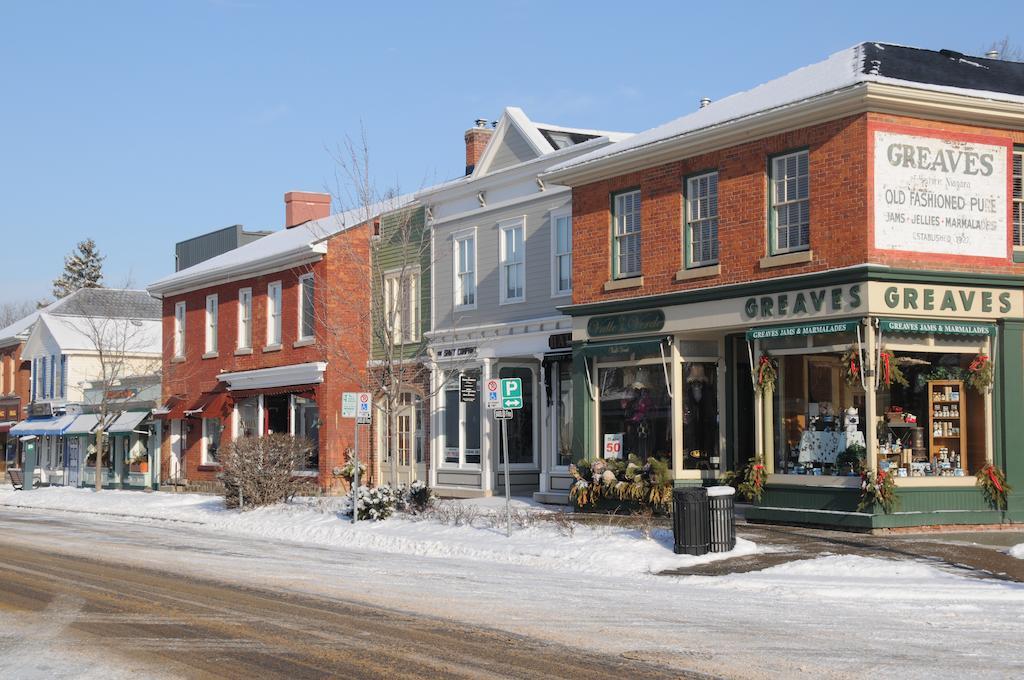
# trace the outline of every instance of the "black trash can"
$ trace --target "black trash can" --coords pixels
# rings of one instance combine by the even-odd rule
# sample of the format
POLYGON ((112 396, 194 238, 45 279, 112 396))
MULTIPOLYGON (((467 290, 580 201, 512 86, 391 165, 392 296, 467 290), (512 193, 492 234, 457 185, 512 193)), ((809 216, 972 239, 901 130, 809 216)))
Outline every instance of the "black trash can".
POLYGON ((709 511, 707 490, 702 487, 675 487, 673 491, 673 516, 674 550, 676 554, 702 555, 708 553, 710 538, 709 511))
POLYGON ((735 520, 735 489, 730 486, 719 486, 708 489, 708 498, 710 522, 710 552, 728 552, 735 548, 736 543, 735 520))

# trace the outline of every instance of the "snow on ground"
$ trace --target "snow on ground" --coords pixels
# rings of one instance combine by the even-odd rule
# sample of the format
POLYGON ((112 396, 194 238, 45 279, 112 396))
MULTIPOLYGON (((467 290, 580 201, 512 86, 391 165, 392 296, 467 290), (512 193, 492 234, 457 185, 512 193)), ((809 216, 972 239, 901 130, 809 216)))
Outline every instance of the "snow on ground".
MULTIPOLYGON (((97 493, 89 489, 50 487, 26 492, 0 492, 0 504, 4 506, 98 514, 147 521, 172 521, 193 524, 220 533, 417 556, 456 558, 600 574, 645 575, 757 552, 756 544, 740 538, 734 551, 696 556, 674 554, 671 530, 654 528, 648 540, 637 528, 577 525, 570 528, 547 521, 524 522, 525 526, 513 526, 511 538, 505 535, 504 500, 493 498, 462 502, 477 514, 472 526, 445 524, 435 519, 397 515, 383 522, 364 521, 354 525, 339 512, 344 498, 300 498, 292 503, 242 512, 225 510, 221 498, 209 495, 127 491, 106 491, 97 493)), ((520 518, 527 512, 550 513, 530 501, 516 499, 514 509, 520 518)))
POLYGON ((1012 557, 1019 559, 1024 559, 1024 543, 1023 543, 1012 546, 1008 551, 1008 554, 1012 557))

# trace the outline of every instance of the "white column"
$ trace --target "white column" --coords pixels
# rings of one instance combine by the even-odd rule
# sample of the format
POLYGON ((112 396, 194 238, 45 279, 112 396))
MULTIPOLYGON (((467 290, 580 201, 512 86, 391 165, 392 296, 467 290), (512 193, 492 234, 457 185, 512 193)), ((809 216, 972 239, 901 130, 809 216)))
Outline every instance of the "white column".
POLYGON ((866 457, 866 467, 872 474, 876 473, 878 448, 877 397, 877 390, 879 383, 879 366, 873 365, 877 350, 876 343, 877 339, 869 318, 865 321, 866 329, 864 367, 865 371, 869 366, 872 370, 870 377, 865 376, 866 391, 865 400, 865 421, 866 457))
MULTIPOLYGON (((492 453, 497 452, 497 445, 494 440, 496 430, 493 426, 493 417, 490 410, 483 408, 483 399, 479 405, 481 409, 480 419, 482 426, 481 441, 481 487, 486 496, 492 494, 494 485, 492 459, 492 453)), ((481 378, 484 385, 493 376, 495 359, 485 357, 482 361, 481 378)))
POLYGON ((670 373, 672 396, 671 410, 673 445, 672 443, 673 478, 678 479, 683 476, 684 466, 684 428, 683 419, 685 398, 682 371, 682 364, 678 340, 673 336, 670 352, 670 373))

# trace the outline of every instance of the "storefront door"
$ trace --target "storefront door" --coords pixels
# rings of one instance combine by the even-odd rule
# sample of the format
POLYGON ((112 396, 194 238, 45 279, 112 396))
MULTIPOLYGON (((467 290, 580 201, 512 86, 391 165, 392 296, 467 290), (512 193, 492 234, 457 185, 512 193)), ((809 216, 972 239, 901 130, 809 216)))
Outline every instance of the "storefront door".
POLYGON ((81 438, 78 436, 70 436, 67 439, 66 471, 67 486, 75 487, 79 486, 80 480, 80 444, 81 438))
POLYGON ((170 440, 171 450, 169 476, 169 480, 176 481, 183 477, 184 463, 184 450, 183 421, 179 420, 171 420, 170 440))
POLYGON ((380 458, 382 465, 381 477, 384 482, 393 486, 410 484, 416 480, 425 480, 426 474, 424 433, 423 429, 424 417, 421 396, 406 391, 400 395, 389 423, 381 418, 381 431, 377 440, 381 442, 380 458))

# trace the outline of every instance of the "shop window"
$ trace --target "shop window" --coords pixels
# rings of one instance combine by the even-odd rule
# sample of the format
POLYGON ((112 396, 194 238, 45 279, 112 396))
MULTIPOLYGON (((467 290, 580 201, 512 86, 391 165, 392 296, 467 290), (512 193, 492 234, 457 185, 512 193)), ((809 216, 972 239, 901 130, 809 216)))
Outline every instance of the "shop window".
POLYGON ((683 434, 684 446, 684 468, 691 469, 718 470, 720 462, 719 447, 718 378, 717 363, 712 362, 684 363, 684 381, 685 389, 683 434))
POLYGON ((289 413, 290 405, 290 395, 286 394, 268 395, 264 396, 264 405, 267 434, 286 434, 290 433, 289 413))
POLYGON ((809 155, 807 150, 797 152, 775 157, 770 160, 770 224, 773 255, 795 251, 806 250, 809 246, 809 155))
POLYGON ((621 454, 624 459, 633 453, 643 460, 653 456, 670 462, 672 449, 671 401, 668 391, 664 364, 659 361, 625 366, 598 367, 598 389, 601 443, 602 451, 609 437, 621 442, 621 454))
POLYGON ((641 275, 641 193, 639 189, 613 195, 613 278, 628 278, 641 275))
POLYGON ((556 429, 556 445, 554 453, 554 467, 566 467, 573 462, 573 404, 572 381, 572 362, 567 359, 552 365, 555 369, 552 373, 556 380, 553 386, 556 429))
POLYGON ((1012 166, 1013 208, 1013 242, 1015 247, 1024 248, 1024 149, 1014 149, 1012 166))
MULTIPOLYGON (((443 422, 444 428, 443 438, 445 449, 445 463, 455 465, 469 464, 477 466, 480 462, 480 451, 481 431, 480 412, 481 406, 478 389, 476 400, 469 402, 461 402, 459 396, 459 372, 451 372, 447 374, 444 392, 444 402, 445 406, 443 422)), ((465 374, 479 379, 480 371, 466 371, 465 374)))
POLYGON ((294 397, 294 410, 295 436, 304 438, 310 446, 310 450, 303 462, 303 469, 312 470, 319 470, 319 444, 320 416, 318 404, 313 400, 301 397, 294 397))
POLYGON ((686 267, 696 267, 711 265, 718 262, 719 243, 718 238, 718 172, 711 172, 687 179, 686 187, 686 213, 685 236, 687 247, 686 267))
MULTIPOLYGON (((499 378, 519 378, 522 384, 523 398, 524 403, 522 408, 514 412, 514 417, 506 423, 506 431, 508 440, 509 460, 509 465, 530 465, 535 463, 534 450, 534 415, 533 374, 529 368, 517 367, 502 367, 499 372, 499 378)), ((498 464, 504 464, 504 445, 499 434, 499 449, 498 464)))
POLYGON ((241 437, 256 437, 261 436, 262 432, 261 424, 259 418, 259 397, 250 397, 236 401, 237 425, 236 436, 241 437))
POLYGON ((220 418, 204 418, 202 422, 203 431, 202 460, 204 464, 215 464, 218 460, 218 455, 221 443, 222 425, 220 418))

